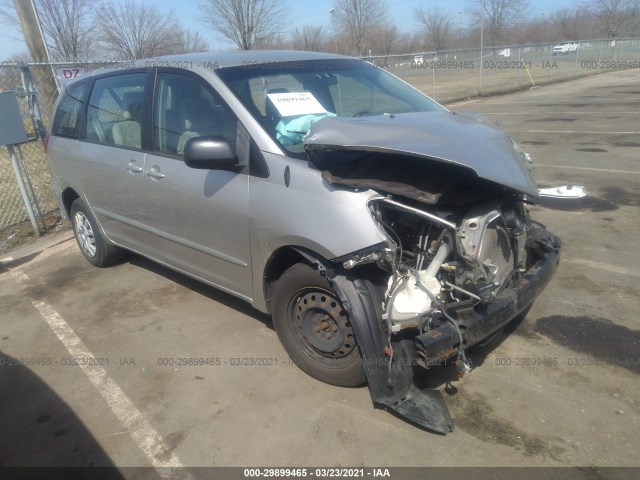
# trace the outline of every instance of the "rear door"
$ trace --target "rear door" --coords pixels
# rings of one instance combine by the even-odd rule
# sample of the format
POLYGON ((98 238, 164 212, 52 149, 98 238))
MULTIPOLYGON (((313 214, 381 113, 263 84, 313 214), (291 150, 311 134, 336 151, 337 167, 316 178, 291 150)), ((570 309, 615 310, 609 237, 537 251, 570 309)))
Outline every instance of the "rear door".
POLYGON ((74 155, 75 165, 84 196, 110 239, 129 248, 144 253, 150 231, 147 212, 144 208, 142 200, 143 195, 146 139, 145 135, 147 111, 147 96, 150 73, 142 70, 96 78, 89 96, 85 119, 83 140, 79 142, 74 155))
POLYGON ((192 73, 161 68, 157 73, 152 114, 152 152, 148 153, 145 165, 145 205, 151 215, 151 224, 154 229, 154 255, 157 259, 246 299, 252 298, 248 205, 249 177, 243 169, 217 170, 200 170, 187 167, 182 156, 185 142, 190 138, 207 135, 217 135, 225 138, 236 152, 243 149, 248 153, 250 138, 231 111, 211 86, 202 78, 192 73))

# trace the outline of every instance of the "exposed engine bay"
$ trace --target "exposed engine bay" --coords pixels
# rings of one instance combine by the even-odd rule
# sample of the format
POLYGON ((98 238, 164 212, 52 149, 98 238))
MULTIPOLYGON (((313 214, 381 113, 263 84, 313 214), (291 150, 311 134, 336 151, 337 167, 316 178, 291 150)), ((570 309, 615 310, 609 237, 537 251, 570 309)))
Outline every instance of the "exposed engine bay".
MULTIPOLYGON (((464 161, 428 155, 425 146, 408 138, 400 151, 396 138, 385 130, 385 123, 378 119, 380 138, 370 146, 363 145, 369 137, 360 139, 360 145, 331 145, 340 127, 322 129, 320 123, 309 136, 305 147, 313 166, 322 171, 322 179, 333 188, 377 192, 368 202, 369 212, 386 241, 332 261, 338 270, 333 272, 333 284, 349 312, 363 358, 372 399, 423 426, 444 433, 454 428, 447 408, 438 391, 418 388, 414 382, 414 367, 430 368, 454 357, 458 378, 472 370, 472 363, 467 355, 467 348, 499 335, 504 326, 526 310, 552 277, 559 262, 560 240, 542 225, 531 220, 525 204, 537 202, 537 187, 530 174, 530 159, 506 138, 485 127, 473 126, 486 137, 494 135, 495 159, 486 151, 479 151, 474 157, 472 145, 461 150, 464 161)), ((446 152, 445 144, 435 144, 434 151, 446 152)), ((323 120, 330 128, 335 121, 323 120)))
MULTIPOLYGON (((391 158, 384 153, 368 154, 367 163, 360 162, 332 164, 329 157, 323 157, 323 177, 326 182, 339 188, 372 189, 380 194, 369 201, 369 211, 388 241, 384 245, 341 259, 344 270, 354 270, 373 263, 386 274, 381 309, 380 329, 388 366, 386 385, 392 389, 399 383, 407 384, 411 369, 398 367, 400 361, 428 369, 454 356, 459 378, 472 370, 472 364, 465 349, 497 332, 511 319, 530 304, 534 297, 523 296, 524 305, 515 300, 519 286, 529 283, 524 274, 548 252, 560 247, 557 238, 547 233, 543 226, 531 221, 525 203, 530 200, 522 193, 479 178, 465 168, 433 162, 429 169, 412 158, 391 158)), ((409 393, 386 403, 404 415, 432 429, 446 431, 450 421, 445 407, 435 408, 443 400, 431 398, 424 404, 414 387, 409 387, 409 393), (440 421, 423 420, 425 407, 440 421)))
POLYGON ((418 328, 421 334, 433 327, 439 313, 453 306, 463 305, 467 308, 491 301, 502 289, 516 283, 527 266, 527 225, 530 220, 521 195, 476 178, 460 167, 435 165, 426 174, 416 171, 417 165, 410 159, 396 159, 392 161, 380 154, 380 161, 367 160, 367 178, 353 178, 364 173, 362 162, 356 162, 355 168, 327 168, 322 177, 330 183, 358 188, 373 188, 382 195, 369 202, 370 212, 389 240, 387 247, 381 252, 371 252, 358 259, 344 262, 346 268, 373 261, 390 274, 384 305, 384 317, 393 333, 405 328, 418 328), (398 182, 399 174, 405 177, 398 182))
MULTIPOLYGON (((417 208, 384 196, 371 202, 370 207, 375 218, 394 242, 395 246, 385 249, 384 256, 377 260, 379 266, 391 273, 384 301, 383 319, 387 321, 387 329, 392 335, 406 328, 417 328, 417 336, 439 328, 443 322, 450 322, 460 335, 458 367, 461 374, 468 372, 471 366, 464 353, 464 343, 456 317, 461 315, 450 315, 448 311, 462 312, 472 310, 492 301, 504 288, 512 286, 520 280, 520 274, 526 270, 527 255, 525 250, 527 214, 523 204, 510 199, 492 201, 475 206, 452 208, 417 208)), ((435 362, 446 359, 446 354, 431 359, 418 348, 419 362, 427 368, 435 362)))

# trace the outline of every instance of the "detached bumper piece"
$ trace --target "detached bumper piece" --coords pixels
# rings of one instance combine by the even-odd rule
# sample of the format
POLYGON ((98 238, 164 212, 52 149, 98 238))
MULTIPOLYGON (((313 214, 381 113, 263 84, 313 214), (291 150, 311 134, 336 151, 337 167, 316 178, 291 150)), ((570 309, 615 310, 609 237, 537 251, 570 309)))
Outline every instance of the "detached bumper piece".
POLYGON ((399 401, 383 403, 384 405, 414 423, 435 432, 445 434, 453 431, 454 426, 447 407, 439 390, 421 389, 412 384, 406 393, 399 401))

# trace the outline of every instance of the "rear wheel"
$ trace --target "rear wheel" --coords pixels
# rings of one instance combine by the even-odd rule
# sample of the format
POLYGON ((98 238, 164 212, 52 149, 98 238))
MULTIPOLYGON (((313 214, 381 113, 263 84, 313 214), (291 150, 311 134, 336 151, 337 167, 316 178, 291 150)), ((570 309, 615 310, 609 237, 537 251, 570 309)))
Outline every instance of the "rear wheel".
POLYGON ((106 267, 120 260, 122 256, 122 249, 110 244, 105 240, 100 231, 96 219, 81 198, 77 198, 72 204, 70 210, 70 216, 76 240, 84 257, 93 265, 97 267, 106 267))
POLYGON ((313 377, 327 383, 340 386, 355 386, 363 384, 366 379, 354 333, 348 315, 327 279, 317 270, 305 264, 296 264, 287 270, 278 281, 273 296, 273 322, 280 341, 291 358, 301 369, 313 377))

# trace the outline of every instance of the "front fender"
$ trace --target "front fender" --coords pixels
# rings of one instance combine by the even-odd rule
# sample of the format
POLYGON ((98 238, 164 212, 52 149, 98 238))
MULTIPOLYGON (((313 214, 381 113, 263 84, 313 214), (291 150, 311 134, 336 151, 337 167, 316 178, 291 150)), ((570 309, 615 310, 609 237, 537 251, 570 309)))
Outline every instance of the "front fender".
POLYGON ((446 405, 439 391, 427 389, 421 390, 413 384, 412 352, 414 339, 392 341, 394 360, 389 368, 389 359, 385 353, 385 337, 383 333, 381 311, 385 286, 383 281, 376 282, 362 279, 352 271, 335 274, 328 270, 327 274, 348 313, 359 346, 372 400, 375 405, 387 407, 413 422, 432 431, 444 434, 453 431, 453 423, 446 405))

